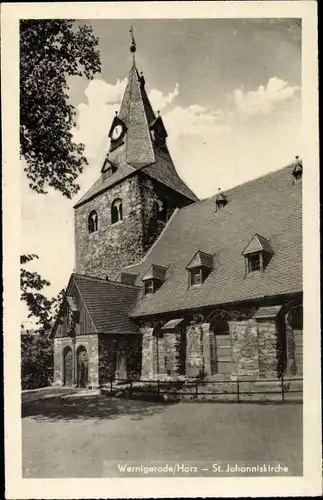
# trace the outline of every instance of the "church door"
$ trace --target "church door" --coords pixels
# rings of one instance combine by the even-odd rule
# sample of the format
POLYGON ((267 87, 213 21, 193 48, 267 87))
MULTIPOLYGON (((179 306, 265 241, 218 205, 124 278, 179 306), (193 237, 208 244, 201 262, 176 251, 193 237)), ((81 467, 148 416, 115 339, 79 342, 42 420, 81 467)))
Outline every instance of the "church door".
POLYGON ((64 361, 63 369, 64 371, 63 376, 63 380, 64 386, 71 386, 73 383, 73 355, 71 347, 67 347, 64 349, 63 356, 63 363, 64 361))
POLYGON ((120 352, 117 355, 116 373, 116 377, 119 379, 127 379, 127 374, 126 357, 124 353, 120 352))
POLYGON ((77 383, 78 387, 86 387, 88 384, 88 356, 86 348, 84 346, 80 346, 77 351, 77 383))

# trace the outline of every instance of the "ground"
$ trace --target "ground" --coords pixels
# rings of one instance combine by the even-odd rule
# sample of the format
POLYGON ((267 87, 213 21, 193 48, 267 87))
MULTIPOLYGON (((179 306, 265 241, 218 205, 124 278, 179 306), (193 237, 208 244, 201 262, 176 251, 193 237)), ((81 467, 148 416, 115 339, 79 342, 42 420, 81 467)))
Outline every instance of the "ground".
POLYGON ((134 461, 138 464, 146 464, 152 461, 178 462, 195 464, 203 461, 209 465, 220 462, 249 463, 253 461, 288 464, 290 474, 301 474, 300 464, 302 459, 302 406, 295 404, 276 405, 184 402, 173 404, 162 404, 111 398, 107 396, 78 393, 31 401, 24 404, 22 409, 23 455, 23 477, 100 477, 118 474, 115 461, 134 461))

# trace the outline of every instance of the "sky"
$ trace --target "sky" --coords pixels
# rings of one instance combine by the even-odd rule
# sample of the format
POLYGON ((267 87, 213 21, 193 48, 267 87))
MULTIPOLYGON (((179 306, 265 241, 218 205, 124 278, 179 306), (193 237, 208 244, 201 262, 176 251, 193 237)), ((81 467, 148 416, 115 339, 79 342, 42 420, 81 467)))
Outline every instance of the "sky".
MULTIPOLYGON (((220 189, 225 190, 288 164, 298 155, 302 157, 301 110, 301 29, 298 21, 291 19, 174 19, 170 20, 81 20, 74 24, 90 24, 99 40, 102 71, 91 81, 77 77, 69 78, 69 97, 77 112, 76 128, 72 130, 74 141, 83 143, 89 164, 79 178, 80 190, 70 201, 50 188, 47 195, 40 195, 30 190, 25 175, 22 179, 21 253, 37 253, 40 259, 29 265, 52 283, 45 292, 49 297, 57 294, 66 285, 74 267, 74 219, 73 206, 99 177, 103 159, 109 148, 108 133, 114 114, 119 108, 132 60, 129 29, 132 24, 137 47, 136 66, 144 73, 146 88, 154 110, 160 112, 168 133, 168 146, 179 175, 200 198, 212 196, 220 189)), ((24 320, 27 312, 23 307, 22 314, 24 320)))

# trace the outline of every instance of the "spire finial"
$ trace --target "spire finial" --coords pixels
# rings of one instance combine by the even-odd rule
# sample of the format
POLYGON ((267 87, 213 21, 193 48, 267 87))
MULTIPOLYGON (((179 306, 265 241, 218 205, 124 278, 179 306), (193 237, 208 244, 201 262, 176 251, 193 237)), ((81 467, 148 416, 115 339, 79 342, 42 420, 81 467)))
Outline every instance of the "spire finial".
POLYGON ((133 27, 132 25, 129 31, 131 36, 131 42, 130 51, 133 55, 133 61, 135 61, 136 43, 134 37, 134 32, 133 27))

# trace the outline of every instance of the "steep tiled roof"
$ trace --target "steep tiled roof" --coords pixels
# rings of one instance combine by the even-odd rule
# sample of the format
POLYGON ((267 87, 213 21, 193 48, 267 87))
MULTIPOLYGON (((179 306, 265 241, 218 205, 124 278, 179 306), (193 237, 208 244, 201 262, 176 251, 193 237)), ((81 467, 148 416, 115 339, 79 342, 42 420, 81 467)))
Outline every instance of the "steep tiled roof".
POLYGON ((141 285, 141 278, 152 264, 167 267, 166 280, 154 295, 139 300, 132 315, 138 317, 166 312, 252 299, 265 296, 280 295, 302 291, 302 204, 301 183, 293 184, 293 164, 284 168, 226 191, 227 205, 221 210, 216 211, 215 196, 180 209, 169 222, 164 231, 145 259, 138 265, 128 266, 125 270, 130 273, 138 274, 137 285, 141 285), (246 275, 243 251, 257 232, 270 243, 273 255, 264 273, 256 272, 246 275), (214 256, 214 268, 203 284, 189 289, 186 268, 198 250, 214 256))
POLYGON ((103 180, 102 175, 93 185, 84 195, 74 206, 75 208, 81 205, 85 202, 96 196, 100 193, 104 191, 116 183, 122 180, 132 174, 136 171, 136 169, 126 164, 122 164, 115 173, 103 180))
POLYGON ((249 243, 242 253, 245 255, 261 251, 264 251, 268 253, 272 253, 272 250, 269 242, 264 238, 258 234, 255 234, 255 235, 249 243))
POLYGON ((199 200, 196 196, 179 177, 176 171, 170 155, 167 149, 162 150, 153 143, 150 132, 150 125, 156 121, 156 117, 153 111, 144 86, 144 80, 139 75, 135 64, 130 71, 127 84, 117 119, 125 123, 127 130, 122 144, 109 152, 108 157, 118 170, 103 182, 101 176, 84 196, 76 203, 75 208, 117 183, 140 170, 150 177, 157 180, 194 201, 199 200))
POLYGON ((181 179, 178 175, 175 168, 168 150, 164 151, 154 146, 155 162, 152 164, 143 168, 142 170, 145 174, 182 194, 188 198, 194 201, 198 201, 198 198, 188 187, 181 179))
POLYGON ((131 165, 138 167, 153 163, 155 159, 149 128, 149 121, 153 120, 155 117, 142 83, 140 81, 140 76, 134 63, 129 74, 128 81, 122 101, 118 118, 124 122, 127 128, 127 132, 125 136, 126 152, 126 162, 131 165))
POLYGON ((133 334, 140 333, 134 322, 128 317, 133 308, 140 290, 138 287, 90 277, 78 274, 73 274, 74 281, 81 295, 95 326, 98 333, 123 334, 133 334))

